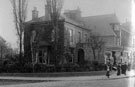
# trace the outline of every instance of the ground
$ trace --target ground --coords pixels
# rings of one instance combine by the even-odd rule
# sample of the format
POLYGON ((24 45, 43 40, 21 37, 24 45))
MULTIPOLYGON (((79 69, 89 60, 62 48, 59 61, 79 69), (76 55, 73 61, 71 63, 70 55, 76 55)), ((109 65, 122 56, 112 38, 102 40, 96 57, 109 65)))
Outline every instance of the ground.
POLYGON ((134 87, 135 85, 133 86, 133 84, 131 82, 135 79, 135 78, 131 77, 133 78, 111 78, 107 79, 106 77, 106 79, 88 80, 87 77, 85 81, 84 77, 80 77, 80 79, 76 80, 67 80, 63 81, 65 80, 61 81, 62 80, 56 81, 41 82, 35 83, 26 83, 26 81, 24 85, 24 83, 17 84, 15 85, 16 84, 10 85, 1 85, 0 87, 130 87, 134 87), (128 81, 132 81, 130 82, 128 81), (84 79, 81 79, 82 78, 84 79))
POLYGON ((134 71, 132 73, 128 73, 127 76, 123 75, 119 76, 116 75, 116 73, 114 73, 109 77, 111 78, 107 78, 105 75, 97 76, 78 76, 72 77, 74 76, 68 77, 23 77, 7 76, 8 77, 4 76, 0 76, 0 87, 135 87, 134 83, 135 81, 135 75, 132 74, 134 71))

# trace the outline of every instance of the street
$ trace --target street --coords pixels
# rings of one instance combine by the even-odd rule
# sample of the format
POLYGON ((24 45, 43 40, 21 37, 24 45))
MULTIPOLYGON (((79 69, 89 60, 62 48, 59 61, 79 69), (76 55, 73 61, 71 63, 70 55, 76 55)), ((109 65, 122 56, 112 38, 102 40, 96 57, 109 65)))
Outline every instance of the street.
POLYGON ((87 76, 89 77, 84 76, 80 77, 69 77, 71 78, 66 77, 64 77, 69 79, 66 80, 62 80, 62 79, 60 80, 40 82, 34 83, 29 83, 23 84, 25 83, 20 84, 6 85, 1 85, 0 87, 133 87, 135 86, 134 83, 135 78, 133 77, 123 77, 125 75, 120 76, 120 77, 118 76, 109 78, 105 77, 105 76, 100 79, 88 79, 92 77, 87 76))

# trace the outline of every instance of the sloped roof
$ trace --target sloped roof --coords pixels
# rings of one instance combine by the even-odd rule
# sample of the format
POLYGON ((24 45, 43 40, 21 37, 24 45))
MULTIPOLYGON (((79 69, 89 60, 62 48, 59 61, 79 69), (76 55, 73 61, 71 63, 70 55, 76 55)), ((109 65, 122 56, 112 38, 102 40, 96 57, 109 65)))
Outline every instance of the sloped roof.
POLYGON ((125 22, 127 23, 123 23, 121 26, 121 44, 124 46, 131 47, 131 45, 132 45, 130 41, 131 41, 131 38, 133 34, 134 36, 134 32, 132 30, 131 22, 125 22))
MULTIPOLYGON (((60 16, 60 19, 65 19, 65 21, 73 24, 73 25, 80 26, 80 27, 85 29, 90 30, 89 27, 84 24, 84 22, 80 21, 76 21, 70 18, 63 14, 60 16)), ((49 21, 48 18, 44 17, 46 16, 41 16, 43 17, 40 17, 36 19, 28 21, 27 23, 31 23, 38 22, 49 21)))
POLYGON ((121 29, 122 29, 127 32, 129 33, 135 33, 135 29, 134 32, 132 30, 132 23, 130 22, 126 22, 121 25, 121 29))
MULTIPOLYGON (((78 22, 68 17, 63 14, 63 15, 60 16, 60 19, 65 19, 66 22, 69 22, 75 25, 80 26, 84 28, 89 28, 82 23, 84 22, 78 22)), ((38 22, 49 21, 48 18, 47 20, 45 16, 43 16, 36 19, 32 20, 31 20, 26 23, 29 23, 38 22)))
POLYGON ((85 23, 85 24, 90 26, 93 32, 94 33, 99 34, 101 36, 114 36, 115 34, 111 26, 109 25, 112 23, 119 23, 119 21, 116 16, 115 14, 106 14, 104 15, 90 16, 86 17, 82 17, 82 19, 85 23))

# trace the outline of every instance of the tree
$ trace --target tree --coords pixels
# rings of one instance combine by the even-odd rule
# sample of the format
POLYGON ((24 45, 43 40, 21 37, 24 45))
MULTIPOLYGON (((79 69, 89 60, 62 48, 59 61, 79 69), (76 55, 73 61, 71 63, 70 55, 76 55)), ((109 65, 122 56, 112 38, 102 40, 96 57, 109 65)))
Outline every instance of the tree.
POLYGON ((94 59, 98 59, 95 57, 99 57, 101 52, 104 47, 105 42, 103 40, 100 36, 96 35, 91 35, 89 40, 88 41, 90 47, 91 47, 93 54, 94 59), (97 53, 99 55, 96 55, 96 51, 97 53))
POLYGON ((20 62, 22 62, 22 58, 23 46, 23 39, 24 27, 24 23, 26 19, 27 12, 27 8, 28 2, 27 0, 11 0, 12 5, 13 9, 13 14, 14 18, 15 28, 16 29, 19 42, 19 52, 20 62))
POLYGON ((53 26, 54 34, 54 44, 55 42, 54 47, 54 51, 55 63, 56 65, 57 55, 58 57, 57 53, 57 49, 58 37, 59 33, 58 35, 58 23, 60 16, 61 10, 63 5, 63 1, 65 0, 46 0, 47 5, 48 9, 48 13, 50 14, 51 21, 53 26))

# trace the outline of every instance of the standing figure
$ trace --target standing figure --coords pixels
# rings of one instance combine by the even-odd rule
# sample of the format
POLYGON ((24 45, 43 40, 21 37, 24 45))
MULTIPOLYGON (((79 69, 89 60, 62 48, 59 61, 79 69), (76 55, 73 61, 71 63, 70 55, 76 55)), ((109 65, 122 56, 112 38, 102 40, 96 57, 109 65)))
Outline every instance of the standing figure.
POLYGON ((117 66, 117 75, 118 77, 121 73, 121 66, 120 62, 117 66))
POLYGON ((126 75, 127 67, 127 63, 125 62, 123 66, 123 74, 126 75))
POLYGON ((124 74, 124 63, 122 63, 121 66, 121 74, 124 74))
POLYGON ((106 75, 109 79, 110 75, 110 66, 111 65, 107 64, 107 70, 106 75))

